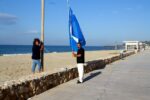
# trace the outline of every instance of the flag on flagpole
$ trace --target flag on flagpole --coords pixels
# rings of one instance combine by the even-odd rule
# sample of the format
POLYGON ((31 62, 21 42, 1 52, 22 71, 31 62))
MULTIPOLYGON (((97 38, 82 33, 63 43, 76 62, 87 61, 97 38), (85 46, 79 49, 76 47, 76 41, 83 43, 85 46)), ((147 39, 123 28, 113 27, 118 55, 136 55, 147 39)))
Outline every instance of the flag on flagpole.
POLYGON ((73 13, 72 9, 69 7, 69 31, 70 45, 72 49, 72 51, 77 52, 78 48, 77 47, 77 43, 80 43, 83 48, 86 44, 86 42, 82 32, 80 26, 76 17, 73 13))

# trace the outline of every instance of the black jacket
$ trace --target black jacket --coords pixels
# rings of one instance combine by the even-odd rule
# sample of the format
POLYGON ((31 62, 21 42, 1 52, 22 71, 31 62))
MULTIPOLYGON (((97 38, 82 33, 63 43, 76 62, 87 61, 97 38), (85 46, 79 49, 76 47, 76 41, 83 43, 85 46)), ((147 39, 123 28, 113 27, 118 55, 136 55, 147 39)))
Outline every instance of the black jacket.
POLYGON ((85 49, 82 48, 78 49, 77 54, 77 55, 80 54, 82 55, 79 57, 77 57, 77 63, 84 63, 85 61, 84 54, 85 56, 84 51, 84 50, 85 49))
POLYGON ((32 59, 37 60, 41 59, 40 58, 40 46, 33 45, 32 50, 32 59))

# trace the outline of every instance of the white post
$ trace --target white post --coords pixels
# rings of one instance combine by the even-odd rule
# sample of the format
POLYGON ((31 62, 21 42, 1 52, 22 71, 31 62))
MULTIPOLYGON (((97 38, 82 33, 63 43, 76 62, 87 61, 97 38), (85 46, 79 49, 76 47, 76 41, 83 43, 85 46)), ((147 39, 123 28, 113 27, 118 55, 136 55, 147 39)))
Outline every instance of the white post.
POLYGON ((128 51, 128 45, 129 44, 125 43, 125 50, 128 51))
POLYGON ((44 2, 46 1, 42 0, 41 1, 41 40, 44 44, 44 12, 45 6, 44 8, 45 4, 44 6, 45 3, 44 2))
MULTIPOLYGON (((44 12, 45 8, 45 0, 41 0, 41 41, 43 44, 44 47, 44 19, 45 15, 44 17, 45 13, 45 10, 44 12)), ((44 48, 41 52, 41 68, 42 66, 41 70, 44 71, 44 48)))

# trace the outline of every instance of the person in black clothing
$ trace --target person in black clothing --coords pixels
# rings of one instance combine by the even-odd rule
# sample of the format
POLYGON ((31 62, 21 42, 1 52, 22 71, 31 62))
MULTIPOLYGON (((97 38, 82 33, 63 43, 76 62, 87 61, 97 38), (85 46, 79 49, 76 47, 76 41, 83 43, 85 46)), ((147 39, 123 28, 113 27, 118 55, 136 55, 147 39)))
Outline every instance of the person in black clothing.
POLYGON ((79 76, 79 81, 78 79, 77 83, 83 83, 84 70, 85 56, 84 58, 85 53, 83 48, 82 48, 80 43, 77 44, 78 48, 77 54, 76 54, 73 52, 72 51, 73 56, 77 58, 77 65, 79 76))
POLYGON ((38 66, 38 70, 40 73, 41 69, 41 65, 40 58, 40 53, 42 49, 40 45, 40 40, 38 39, 34 39, 33 43, 32 52, 32 71, 34 74, 35 70, 37 64, 38 66))

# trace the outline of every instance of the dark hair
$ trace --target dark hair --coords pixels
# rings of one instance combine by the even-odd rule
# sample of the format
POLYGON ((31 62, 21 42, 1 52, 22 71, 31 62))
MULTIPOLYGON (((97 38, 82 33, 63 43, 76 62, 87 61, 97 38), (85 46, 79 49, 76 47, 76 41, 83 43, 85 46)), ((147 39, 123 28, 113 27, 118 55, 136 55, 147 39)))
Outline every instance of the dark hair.
POLYGON ((80 42, 76 43, 81 45, 81 43, 80 42))
POLYGON ((37 38, 35 38, 33 42, 33 45, 37 45, 34 43, 38 42, 40 45, 40 40, 37 38))

